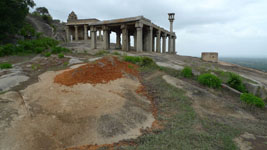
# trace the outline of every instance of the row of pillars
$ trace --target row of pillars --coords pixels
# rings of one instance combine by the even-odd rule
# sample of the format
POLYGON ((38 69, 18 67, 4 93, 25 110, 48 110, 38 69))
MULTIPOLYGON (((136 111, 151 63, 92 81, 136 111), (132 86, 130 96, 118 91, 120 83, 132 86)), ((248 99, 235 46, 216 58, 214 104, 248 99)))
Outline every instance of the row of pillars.
MULTIPOLYGON (((168 52, 171 53, 175 53, 175 44, 176 36, 172 35, 169 35, 159 30, 158 29, 156 35, 153 34, 153 27, 145 27, 144 31, 144 26, 142 22, 136 22, 135 25, 136 30, 134 33, 134 47, 137 52, 147 51, 148 52, 159 52, 166 53, 167 51, 166 46, 167 48, 166 42, 167 36, 168 38, 168 52), (156 50, 155 47, 155 36, 156 38, 156 50), (161 37, 162 39, 162 46, 161 43, 161 37)), ((130 49, 130 38, 129 29, 127 25, 121 25, 120 30, 116 32, 116 49, 121 49, 125 51, 129 51, 130 49), (121 40, 121 34, 122 36, 122 43, 121 40)), ((110 35, 111 31, 108 26, 104 26, 102 27, 103 33, 103 46, 102 48, 106 50, 110 49, 110 35)), ((97 31, 96 27, 92 26, 90 27, 91 45, 91 49, 96 49, 97 47, 97 31)), ((88 26, 84 24, 84 40, 88 40, 88 26)), ((74 26, 75 28, 75 40, 78 40, 78 26, 74 26)), ((67 27, 66 33, 68 38, 67 37, 67 41, 69 41, 69 28, 67 27)))

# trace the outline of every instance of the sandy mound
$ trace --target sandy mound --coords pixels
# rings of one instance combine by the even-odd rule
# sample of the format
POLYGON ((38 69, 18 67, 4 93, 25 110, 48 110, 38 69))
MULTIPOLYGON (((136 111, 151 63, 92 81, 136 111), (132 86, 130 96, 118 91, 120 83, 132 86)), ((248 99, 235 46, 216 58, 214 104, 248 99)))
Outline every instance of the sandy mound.
MULTIPOLYGON (((27 110, 23 113, 19 113, 10 126, 0 131, 0 149, 6 149, 35 150, 40 149, 53 150, 92 144, 108 144, 119 141, 123 139, 135 138, 141 135, 140 128, 146 128, 151 126, 154 119, 151 110, 151 103, 144 97, 135 92, 141 85, 138 79, 136 70, 128 66, 128 63, 121 62, 115 58, 109 57, 98 61, 93 64, 84 65, 77 68, 56 72, 50 71, 39 76, 39 82, 32 85, 21 91, 22 99, 18 96, 16 101, 24 101, 26 107, 19 107, 27 110), (95 71, 91 68, 99 68, 95 71), (109 73, 108 76, 103 74, 109 73), (76 71, 76 74, 72 74, 76 71)), ((20 104, 14 103, 14 105, 22 105, 20 104)), ((8 96, 8 93, 2 96, 8 96)))

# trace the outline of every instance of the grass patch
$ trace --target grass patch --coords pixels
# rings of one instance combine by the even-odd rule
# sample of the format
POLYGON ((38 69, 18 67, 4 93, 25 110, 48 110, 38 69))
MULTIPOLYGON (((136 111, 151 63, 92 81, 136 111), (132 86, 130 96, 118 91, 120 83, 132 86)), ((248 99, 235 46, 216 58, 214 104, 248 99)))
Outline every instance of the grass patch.
POLYGON ((122 55, 118 52, 114 52, 111 54, 119 56, 122 55))
POLYGON ((47 52, 45 53, 44 54, 45 57, 50 57, 51 56, 51 52, 47 52))
POLYGON ((154 68, 158 68, 158 67, 155 62, 154 62, 152 58, 147 57, 133 56, 129 56, 125 55, 127 56, 123 56, 123 60, 131 63, 136 64, 142 67, 154 68))
POLYGON ((32 64, 32 66, 31 66, 33 70, 37 70, 41 68, 40 64, 32 64))
POLYGON ((111 52, 104 50, 102 50, 98 52, 94 55, 97 56, 102 56, 106 54, 109 54, 111 52))
POLYGON ((58 54, 58 58, 64 58, 64 54, 63 53, 59 53, 61 54, 58 54))
POLYGON ((0 69, 8 69, 12 68, 12 64, 8 63, 0 63, 0 69))

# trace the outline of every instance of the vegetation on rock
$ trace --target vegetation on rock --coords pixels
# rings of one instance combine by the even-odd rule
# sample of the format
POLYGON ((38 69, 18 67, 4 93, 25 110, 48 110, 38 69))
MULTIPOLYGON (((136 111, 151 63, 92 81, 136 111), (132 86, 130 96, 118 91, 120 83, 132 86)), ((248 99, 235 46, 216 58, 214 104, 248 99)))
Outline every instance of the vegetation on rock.
POLYGON ((200 83, 206 86, 213 88, 217 88, 221 87, 221 81, 218 77, 214 75, 209 73, 207 73, 200 75, 198 78, 199 83, 200 83))
POLYGON ((256 96, 252 95, 254 94, 247 93, 243 93, 240 97, 240 99, 246 103, 251 106, 255 106, 260 108, 264 108, 265 106, 265 105, 264 101, 260 98, 256 96))
POLYGON ((0 69, 7 69, 12 68, 12 64, 8 63, 0 63, 0 69))
POLYGON ((192 69, 190 67, 186 67, 181 71, 181 75, 186 78, 191 78, 193 76, 192 69))
POLYGON ((247 92, 247 91, 243 83, 242 79, 239 75, 234 73, 230 73, 230 77, 228 81, 227 82, 228 85, 233 88, 243 93, 247 92))

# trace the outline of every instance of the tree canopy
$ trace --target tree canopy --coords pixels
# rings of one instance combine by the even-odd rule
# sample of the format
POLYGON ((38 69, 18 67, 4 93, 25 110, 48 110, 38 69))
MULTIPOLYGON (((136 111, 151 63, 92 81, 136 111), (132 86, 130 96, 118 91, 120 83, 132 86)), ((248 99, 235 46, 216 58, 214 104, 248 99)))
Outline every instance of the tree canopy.
POLYGON ((6 42, 16 34, 23 26, 26 15, 29 13, 29 9, 31 6, 31 8, 35 6, 35 4, 33 0, 1 0, 0 3, 0 45, 2 42, 2 44, 6 42))

